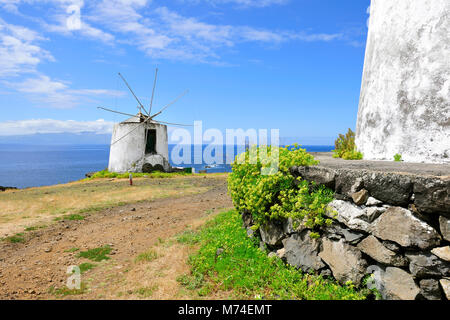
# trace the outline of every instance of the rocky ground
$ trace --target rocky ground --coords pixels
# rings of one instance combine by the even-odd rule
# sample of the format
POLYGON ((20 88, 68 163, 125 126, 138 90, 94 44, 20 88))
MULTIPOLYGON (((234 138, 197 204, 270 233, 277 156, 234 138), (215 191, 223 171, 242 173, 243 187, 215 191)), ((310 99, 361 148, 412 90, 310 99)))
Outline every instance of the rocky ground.
POLYGON ((25 243, 0 242, 0 299, 51 299, 64 297, 71 299, 96 299, 100 298, 123 299, 133 298, 172 299, 189 297, 180 288, 175 278, 189 270, 186 261, 190 250, 170 240, 173 236, 202 224, 215 212, 225 208, 231 208, 232 204, 227 192, 226 176, 196 177, 193 185, 207 188, 203 191, 194 195, 185 195, 128 204, 90 214, 83 220, 76 221, 62 220, 47 227, 27 234, 25 243), (82 274, 82 281, 87 289, 81 294, 64 296, 55 294, 52 288, 64 288, 68 277, 67 267, 93 261, 77 257, 79 252, 107 245, 112 247, 110 259, 94 263, 95 267, 82 274), (136 260, 139 254, 150 251, 155 258, 142 262, 136 260))

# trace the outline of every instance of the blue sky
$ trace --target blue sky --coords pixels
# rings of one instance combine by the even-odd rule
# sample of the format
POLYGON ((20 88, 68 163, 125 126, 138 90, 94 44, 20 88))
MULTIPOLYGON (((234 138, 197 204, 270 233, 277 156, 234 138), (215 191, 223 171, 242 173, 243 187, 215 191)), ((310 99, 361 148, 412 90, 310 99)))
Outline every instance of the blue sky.
POLYGON ((116 73, 122 73, 145 105, 149 104, 155 67, 160 68, 153 111, 157 111, 188 88, 188 94, 157 118, 163 121, 187 123, 202 119, 204 128, 280 129, 281 137, 297 137, 302 144, 330 144, 338 134, 355 127, 364 58, 369 0, 170 0, 166 1, 148 0, 0 0, 0 135, 85 131, 108 133, 112 123, 126 118, 100 110, 96 106, 106 106, 129 113, 135 113, 137 104, 116 73))

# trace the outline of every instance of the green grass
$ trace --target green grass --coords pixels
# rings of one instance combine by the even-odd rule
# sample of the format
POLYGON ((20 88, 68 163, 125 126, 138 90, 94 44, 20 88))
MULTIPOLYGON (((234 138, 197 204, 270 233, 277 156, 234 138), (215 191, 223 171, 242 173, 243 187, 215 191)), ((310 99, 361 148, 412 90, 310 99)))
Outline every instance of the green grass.
POLYGON ((49 288, 49 293, 52 294, 59 296, 78 295, 85 293, 87 289, 86 284, 82 282, 80 286, 80 289, 70 289, 66 287, 60 288, 54 288, 53 286, 49 288))
MULTIPOLYGON (((178 172, 168 173, 156 171, 155 172, 149 173, 131 173, 133 177, 134 178, 144 177, 151 178, 171 178, 179 176, 190 175, 190 173, 186 172, 178 172)), ((109 172, 108 170, 104 170, 95 173, 89 178, 84 179, 87 180, 102 178, 109 178, 128 179, 130 174, 130 173, 121 173, 109 172)))
POLYGON ((158 258, 159 257, 157 253, 155 251, 151 250, 148 251, 143 253, 142 253, 137 256, 135 260, 136 263, 143 261, 150 262, 158 258))
POLYGON ((200 234, 194 231, 190 230, 185 230, 184 232, 177 237, 177 242, 184 244, 190 245, 194 245, 198 243, 200 240, 200 234))
POLYGON ((33 226, 27 227, 23 230, 28 232, 31 231, 35 231, 41 229, 43 229, 47 227, 47 225, 40 225, 36 226, 33 226))
POLYGON ((156 286, 147 287, 143 287, 138 289, 134 291, 134 293, 141 296, 142 297, 147 298, 152 296, 155 290, 157 290, 158 287, 155 285, 156 286))
POLYGON ((25 234, 21 233, 18 233, 14 235, 4 238, 5 241, 12 243, 21 243, 25 242, 25 238, 22 236, 25 234))
POLYGON ((70 215, 65 215, 61 217, 57 217, 52 220, 54 221, 69 220, 73 221, 80 220, 84 220, 85 218, 85 216, 78 214, 68 214, 70 215))
POLYGON ((74 252, 79 251, 79 248, 74 247, 69 249, 68 249, 63 252, 74 252))
POLYGON ((82 274, 91 269, 95 267, 97 265, 90 263, 83 263, 79 265, 80 270, 81 274, 82 274))
POLYGON ((178 241, 182 243, 200 245, 199 251, 188 258, 191 266, 191 274, 178 277, 178 281, 189 289, 194 290, 201 296, 207 295, 213 290, 217 289, 227 291, 231 290, 236 299, 294 299, 317 300, 360 300, 365 299, 368 293, 363 290, 359 291, 349 284, 342 286, 331 280, 314 275, 303 273, 294 267, 286 265, 283 261, 276 257, 270 258, 258 248, 258 239, 247 237, 240 215, 233 210, 220 214, 216 217, 197 233, 187 232, 178 237, 178 241), (225 249, 220 255, 216 256, 218 247, 225 249))
POLYGON ((103 246, 103 247, 96 248, 81 252, 77 255, 77 257, 82 258, 86 258, 93 261, 99 262, 103 260, 107 260, 111 258, 106 255, 110 254, 111 250, 112 250, 111 247, 107 246, 103 246))

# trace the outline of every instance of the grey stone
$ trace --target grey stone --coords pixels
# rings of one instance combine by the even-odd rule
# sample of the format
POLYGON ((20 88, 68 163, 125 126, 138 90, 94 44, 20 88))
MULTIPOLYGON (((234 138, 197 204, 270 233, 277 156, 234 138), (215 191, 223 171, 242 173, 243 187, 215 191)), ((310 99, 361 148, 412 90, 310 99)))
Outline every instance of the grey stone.
POLYGON ((286 249, 284 248, 282 248, 276 251, 277 256, 281 259, 285 259, 285 257, 286 249))
POLYGON ((422 279, 419 284, 421 291, 421 295, 428 300, 441 300, 442 296, 441 291, 439 285, 439 281, 438 281, 434 279, 422 279))
POLYGON ((271 221, 266 224, 260 227, 259 229, 262 241, 269 245, 273 246, 280 245, 281 241, 284 237, 283 229, 278 225, 271 221))
POLYGON ((410 260, 409 269, 412 275, 417 278, 433 277, 450 276, 450 264, 447 262, 441 260, 433 254, 425 252, 424 253, 412 252, 410 253, 406 253, 407 258, 410 260))
POLYGON ((408 265, 408 260, 404 257, 388 249, 377 239, 374 236, 370 235, 359 243, 357 247, 363 252, 365 253, 375 260, 383 264, 387 265, 391 265, 401 267, 408 265))
POLYGON ((374 222, 371 228, 373 235, 380 239, 393 241, 404 247, 417 247, 424 249, 438 245, 440 242, 440 236, 432 227, 415 217, 409 210, 399 207, 390 207, 374 222))
POLYGON ((249 228, 247 228, 247 236, 251 238, 254 237, 255 231, 253 229, 249 228))
POLYGON ((250 213, 246 211, 242 213, 241 216, 245 227, 249 227, 253 225, 253 219, 251 213, 250 213))
POLYGON ((295 176, 299 176, 306 180, 315 182, 326 186, 330 188, 334 189, 335 185, 335 178, 336 174, 335 170, 327 168, 314 166, 299 166, 294 174, 295 176))
POLYGON ((367 190, 365 189, 363 189, 359 191, 352 194, 351 196, 355 204, 360 206, 365 204, 369 197, 369 194, 367 190))
POLYGON ((342 238, 344 238, 346 242, 350 243, 351 244, 355 244, 359 242, 365 235, 362 233, 358 232, 348 229, 341 227, 338 223, 334 223, 330 226, 324 226, 323 229, 329 239, 338 240, 342 238))
POLYGON ((431 252, 438 257, 443 260, 450 262, 450 246, 444 246, 446 247, 441 247, 432 249, 431 252))
POLYGON ((367 221, 368 218, 364 210, 349 202, 341 200, 333 200, 328 206, 326 213, 329 217, 335 217, 337 221, 344 224, 351 229, 363 231, 369 231, 369 224, 367 221))
POLYGON ((385 207, 375 207, 371 206, 373 207, 368 207, 364 208, 365 214, 364 216, 366 217, 367 221, 371 223, 372 222, 377 219, 380 215, 386 211, 388 209, 385 207))
POLYGON ((282 224, 283 232, 286 234, 291 234, 295 232, 299 232, 305 229, 307 229, 306 228, 302 222, 303 221, 296 221, 294 222, 292 218, 288 218, 283 221, 283 226, 282 224), (295 229, 294 225, 298 226, 295 229))
POLYGON ((419 296, 420 290, 415 283, 413 277, 407 272, 399 268, 395 267, 387 267, 385 271, 381 273, 381 278, 380 280, 381 286, 379 290, 382 295, 384 299, 391 300, 414 300, 419 296))
POLYGON ((443 216, 439 216, 440 231, 442 235, 445 240, 450 241, 450 219, 447 218, 443 216))
POLYGON ((354 247, 347 244, 342 240, 338 241, 331 241, 325 238, 323 241, 323 249, 318 255, 325 261, 332 271, 335 278, 341 283, 345 283, 348 281, 352 281, 357 286, 359 285, 364 275, 367 264, 365 260, 363 259, 360 251, 354 247))
POLYGON ((332 277, 332 273, 330 269, 326 268, 321 270, 320 271, 320 275, 323 277, 332 277))
POLYGON ((352 194, 360 190, 364 187, 363 180, 358 170, 341 169, 341 170, 337 171, 335 181, 335 189, 336 193, 344 195, 350 199, 352 194))
POLYGON ((448 279, 444 278, 439 281, 442 288, 446 296, 447 300, 450 300, 450 279, 448 279))
POLYGON ((366 206, 378 206, 383 204, 383 202, 373 197, 369 197, 367 201, 366 202, 366 206))
POLYGON ((414 191, 415 197, 414 204, 420 211, 434 213, 432 212, 437 212, 450 214, 450 178, 426 177, 418 177, 414 183, 414 191))
POLYGON ((392 205, 407 206, 409 201, 410 196, 413 190, 413 184, 411 178, 405 175, 394 175, 389 173, 377 172, 373 172, 364 174, 364 188, 368 190, 371 196, 375 197, 375 198, 392 205))
POLYGON ((318 270, 326 266, 324 264, 318 255, 320 244, 319 240, 313 239, 310 236, 311 232, 306 230, 298 234, 297 233, 286 239, 284 243, 285 249, 285 255, 287 263, 288 263, 299 268, 304 272, 308 272, 311 270, 318 270))
POLYGON ((394 242, 386 240, 382 240, 383 245, 390 250, 398 253, 399 252, 401 251, 401 247, 397 244, 394 242))
POLYGON ((269 253, 268 256, 270 258, 274 257, 278 257, 276 253, 277 252, 273 252, 273 251, 269 253))

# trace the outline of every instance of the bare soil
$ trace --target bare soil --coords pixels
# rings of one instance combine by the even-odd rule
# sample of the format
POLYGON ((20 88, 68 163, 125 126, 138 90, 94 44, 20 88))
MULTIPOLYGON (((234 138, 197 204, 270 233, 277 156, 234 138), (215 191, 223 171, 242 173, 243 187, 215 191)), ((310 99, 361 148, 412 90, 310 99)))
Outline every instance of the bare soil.
MULTIPOLYGON (((76 221, 62 220, 43 229, 27 233, 25 243, 0 242, 0 299, 177 299, 192 298, 189 293, 176 281, 177 277, 188 272, 187 257, 195 249, 175 242, 174 236, 186 230, 198 227, 217 212, 233 207, 227 192, 226 176, 188 177, 189 182, 201 192, 188 195, 173 195, 169 197, 117 206, 90 214, 83 220, 76 221), (54 293, 51 288, 64 288, 68 277, 67 268, 72 265, 79 265, 85 262, 96 264, 94 268, 82 274, 82 281, 86 288, 82 294, 62 296, 54 293), (112 246, 111 258, 97 263, 77 256, 80 251, 101 247, 106 245, 112 246), (150 261, 137 261, 138 254, 150 251, 154 252, 155 258, 150 261)), ((159 179, 152 179, 154 184, 159 179)))

